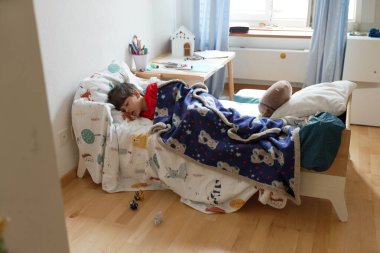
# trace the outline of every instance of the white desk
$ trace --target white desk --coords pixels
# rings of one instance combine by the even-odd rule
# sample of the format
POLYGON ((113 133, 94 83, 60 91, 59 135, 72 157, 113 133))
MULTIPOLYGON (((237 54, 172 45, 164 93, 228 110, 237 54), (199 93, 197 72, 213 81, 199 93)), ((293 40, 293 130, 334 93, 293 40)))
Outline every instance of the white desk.
POLYGON ((229 94, 230 100, 233 100, 234 93, 233 70, 232 64, 232 60, 235 56, 235 52, 225 51, 205 51, 203 52, 197 52, 195 53, 205 57, 205 59, 197 60, 185 60, 185 58, 175 58, 170 55, 164 55, 159 57, 152 60, 152 63, 156 64, 160 67, 158 68, 143 72, 136 72, 136 75, 143 78, 149 78, 153 76, 163 80, 177 79, 181 79, 189 84, 193 84, 199 82, 204 82, 214 74, 220 69, 226 65, 228 66, 228 74, 229 94), (165 68, 164 63, 168 63, 166 62, 171 62, 189 65, 193 67, 191 70, 181 70, 170 68, 165 68))

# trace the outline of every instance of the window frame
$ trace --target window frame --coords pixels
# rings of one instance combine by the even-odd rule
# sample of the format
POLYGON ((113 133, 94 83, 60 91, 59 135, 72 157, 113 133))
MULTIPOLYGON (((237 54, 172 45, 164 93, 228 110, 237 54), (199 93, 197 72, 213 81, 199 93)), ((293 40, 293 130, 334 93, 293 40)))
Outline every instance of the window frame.
MULTIPOLYGON (((306 20, 288 19, 278 19, 272 18, 271 14, 267 14, 265 18, 261 18, 263 17, 253 19, 248 12, 242 15, 240 14, 239 18, 236 18, 238 14, 230 13, 230 22, 244 22, 249 24, 250 29, 254 29, 283 30, 308 30, 312 29, 314 15, 315 5, 316 0, 306 0, 309 2, 308 7, 306 20)), ((348 20, 348 30, 350 31, 356 28, 358 23, 358 19, 360 19, 361 9, 362 0, 350 0, 350 4, 354 3, 354 18, 348 20)), ((272 12, 273 6, 273 0, 266 0, 266 8, 271 8, 270 12, 272 12)), ((232 0, 231 3, 234 1, 232 0)))
MULTIPOLYGON (((273 0, 266 0, 266 14, 261 16, 256 16, 253 20, 252 16, 253 14, 248 12, 241 14, 230 13, 230 22, 244 22, 249 23, 250 27, 254 27, 263 26, 264 23, 267 26, 282 27, 303 28, 308 26, 310 22, 309 21, 309 16, 310 8, 308 8, 307 18, 302 20, 298 19, 290 19, 272 18, 273 6, 273 0)), ((315 0, 306 0, 309 1, 308 7, 311 2, 315 0)), ((233 3, 233 0, 230 2, 233 3)))

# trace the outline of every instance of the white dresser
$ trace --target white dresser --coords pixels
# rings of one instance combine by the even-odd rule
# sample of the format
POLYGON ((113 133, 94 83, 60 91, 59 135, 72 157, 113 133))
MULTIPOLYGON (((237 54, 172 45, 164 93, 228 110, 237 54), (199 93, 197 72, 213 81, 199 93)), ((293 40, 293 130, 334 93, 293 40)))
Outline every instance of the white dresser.
POLYGON ((380 38, 373 38, 365 36, 347 36, 347 42, 345 60, 343 74, 343 79, 352 81, 358 84, 358 87, 354 90, 352 100, 352 106, 351 123, 356 124, 374 126, 380 126, 380 38))

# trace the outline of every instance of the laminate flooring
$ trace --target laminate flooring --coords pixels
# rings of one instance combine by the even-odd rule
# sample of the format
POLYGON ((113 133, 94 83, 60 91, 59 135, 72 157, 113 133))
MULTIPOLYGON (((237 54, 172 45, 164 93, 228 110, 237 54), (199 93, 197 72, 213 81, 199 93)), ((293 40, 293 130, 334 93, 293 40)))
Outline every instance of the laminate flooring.
POLYGON ((169 190, 161 191, 145 191, 145 199, 141 201, 138 210, 134 211, 129 208, 129 203, 133 196, 133 192, 109 193, 102 191, 100 186, 93 183, 87 174, 83 179, 76 178, 63 188, 64 208, 71 253, 122 252, 166 252, 170 253, 195 252, 287 252, 298 252, 302 253, 313 252, 351 252, 355 253, 380 252, 380 128, 353 125, 352 129, 350 150, 351 160, 348 165, 346 191, 346 198, 349 216, 347 223, 339 221, 329 201, 315 198, 302 197, 302 203, 299 207, 289 201, 284 209, 279 210, 260 204, 255 194, 237 213, 205 215, 181 203, 179 196, 169 190), (153 218, 160 210, 163 215, 163 222, 159 225, 154 225, 153 218))

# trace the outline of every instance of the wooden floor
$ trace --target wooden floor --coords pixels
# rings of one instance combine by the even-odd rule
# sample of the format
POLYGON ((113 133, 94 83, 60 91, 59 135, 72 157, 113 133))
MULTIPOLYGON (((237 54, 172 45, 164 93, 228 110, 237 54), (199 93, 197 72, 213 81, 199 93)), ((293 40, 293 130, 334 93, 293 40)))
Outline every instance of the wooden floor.
POLYGON ((145 200, 141 202, 137 211, 132 211, 129 207, 129 202, 133 197, 133 193, 121 193, 111 194, 103 192, 99 186, 92 183, 88 176, 84 179, 75 179, 63 189, 65 212, 71 253, 122 252, 171 252, 175 253, 190 252, 284 252, 288 253, 293 252, 356 252, 380 252, 380 128, 357 126, 352 126, 351 149, 351 161, 348 169, 346 194, 349 216, 348 223, 339 222, 330 202, 325 200, 303 197, 301 207, 290 203, 281 211, 258 203, 256 194, 239 212, 231 214, 205 215, 179 202, 179 196, 170 191, 145 192, 145 200), (163 211, 163 224, 156 226, 153 222, 153 217, 159 211, 163 211))

